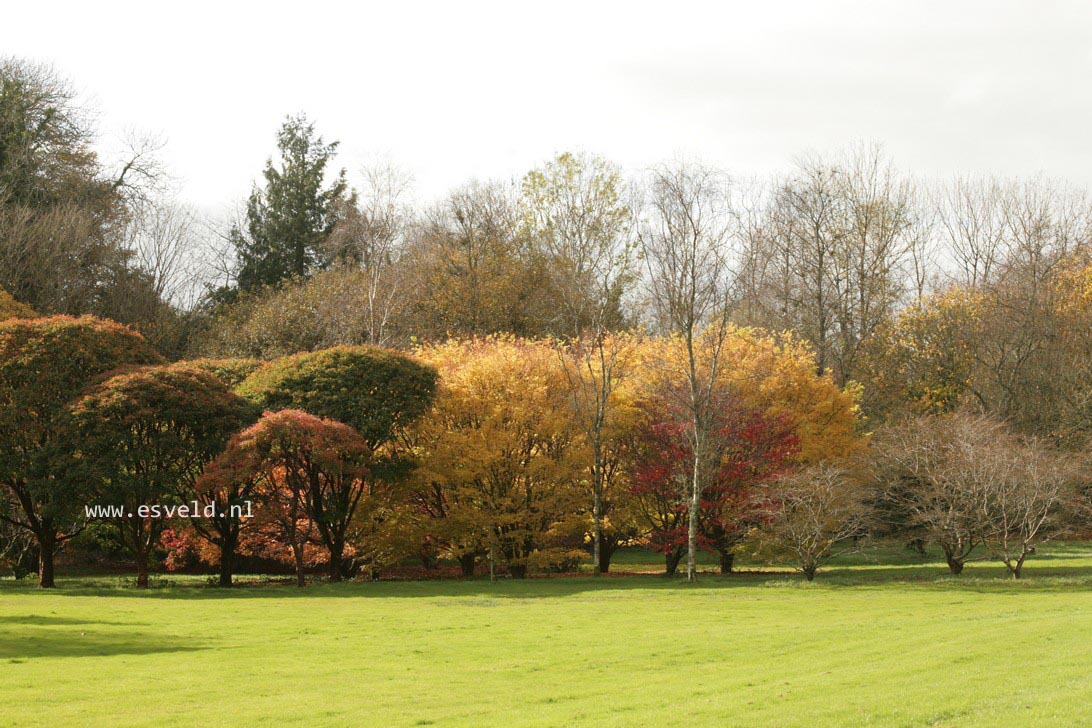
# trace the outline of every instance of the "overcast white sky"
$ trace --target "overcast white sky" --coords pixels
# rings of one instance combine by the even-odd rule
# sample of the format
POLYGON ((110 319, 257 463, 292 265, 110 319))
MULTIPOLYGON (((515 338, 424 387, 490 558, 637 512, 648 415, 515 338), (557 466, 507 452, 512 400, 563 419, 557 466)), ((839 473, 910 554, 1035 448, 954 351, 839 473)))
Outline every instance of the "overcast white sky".
POLYGON ((579 149, 600 153, 634 171, 675 154, 696 155, 746 175, 784 169, 800 151, 837 149, 855 140, 881 140, 900 166, 926 176, 976 171, 1023 175, 1041 171, 1092 187, 1092 2, 653 2, 397 2, 340 4, 320 2, 82 2, 20 3, 5 7, 0 32, 0 53, 50 61, 85 92, 107 137, 132 127, 159 133, 166 139, 165 161, 182 183, 182 197, 208 210, 242 199, 274 147, 274 132, 285 114, 305 110, 325 137, 342 141, 341 163, 352 172, 368 159, 388 158, 413 173, 420 198, 429 199, 471 177, 515 176, 560 150, 579 149))

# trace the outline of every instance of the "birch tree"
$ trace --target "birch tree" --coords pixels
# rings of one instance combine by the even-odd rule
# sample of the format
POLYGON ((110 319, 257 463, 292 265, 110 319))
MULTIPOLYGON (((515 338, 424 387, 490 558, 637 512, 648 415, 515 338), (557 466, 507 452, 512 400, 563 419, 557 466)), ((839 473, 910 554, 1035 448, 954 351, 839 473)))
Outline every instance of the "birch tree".
POLYGON ((410 234, 415 225, 414 214, 406 199, 412 182, 411 177, 389 163, 366 167, 363 171, 364 183, 358 195, 358 204, 350 209, 341 223, 333 230, 327 243, 334 258, 348 264, 359 272, 364 285, 359 297, 364 307, 356 316, 364 322, 365 343, 382 346, 390 345, 392 323, 405 305, 400 263, 410 234))
POLYGON ((679 162, 652 170, 649 188, 649 199, 640 234, 641 251, 647 268, 647 284, 652 316, 657 327, 677 340, 683 395, 679 398, 687 419, 686 435, 691 452, 687 557, 687 581, 695 581, 697 540, 702 495, 715 451, 712 435, 717 397, 716 381, 726 364, 721 355, 730 330, 729 317, 737 260, 728 195, 729 181, 723 173, 697 163, 679 162))

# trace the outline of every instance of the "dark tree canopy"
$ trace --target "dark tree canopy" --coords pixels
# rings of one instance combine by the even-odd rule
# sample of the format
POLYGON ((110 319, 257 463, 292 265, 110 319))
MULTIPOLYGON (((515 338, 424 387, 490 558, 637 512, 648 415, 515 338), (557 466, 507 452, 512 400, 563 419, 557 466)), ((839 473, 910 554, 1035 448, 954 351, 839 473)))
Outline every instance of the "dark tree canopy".
POLYGON ((255 409, 211 373, 183 364, 169 366, 145 367, 119 373, 94 386, 71 407, 74 441, 78 454, 71 475, 88 483, 96 503, 124 506, 133 517, 110 519, 106 525, 110 535, 133 555, 137 562, 138 584, 146 585, 150 554, 168 521, 164 515, 139 516, 140 506, 164 505, 188 499, 203 468, 222 452, 231 436, 256 418, 255 409))
POLYGON ((237 284, 244 291, 277 284, 293 276, 304 276, 327 264, 323 243, 354 201, 342 169, 329 186, 324 186, 328 167, 337 150, 337 142, 325 143, 305 116, 288 117, 278 133, 279 165, 270 158, 263 173, 264 187, 254 189, 247 203, 245 230, 234 228, 231 237, 240 261, 237 284))
POLYGON ((160 364, 163 360, 139 334, 118 324, 93 318, 52 317, 31 320, 15 319, 0 323, 0 480, 6 488, 3 518, 33 533, 41 549, 41 586, 52 586, 52 555, 58 543, 78 533, 83 527, 83 499, 73 491, 81 485, 56 477, 56 458, 70 451, 67 404, 99 376, 124 365, 160 364))

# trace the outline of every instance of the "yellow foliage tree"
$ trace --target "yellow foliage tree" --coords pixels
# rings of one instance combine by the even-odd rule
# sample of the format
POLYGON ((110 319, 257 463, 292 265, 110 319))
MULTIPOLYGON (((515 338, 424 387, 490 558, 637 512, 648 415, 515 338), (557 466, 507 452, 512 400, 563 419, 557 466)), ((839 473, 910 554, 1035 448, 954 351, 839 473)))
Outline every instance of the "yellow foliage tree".
POLYGON ((981 327, 984 309, 989 305, 986 294, 956 288, 923 300, 905 309, 893 320, 881 326, 866 347, 861 368, 864 382, 864 409, 869 417, 878 420, 902 413, 921 415, 939 414, 952 411, 968 396, 975 392, 976 333, 981 327))
MULTIPOLYGON (((720 356, 724 363, 718 370, 716 388, 723 393, 735 395, 744 405, 755 409, 772 418, 788 418, 799 441, 798 460, 804 464, 843 457, 856 451, 867 442, 860 432, 858 399, 860 395, 859 387, 853 383, 841 389, 829 374, 817 375, 814 353, 808 344, 787 333, 776 334, 757 328, 731 326, 723 340, 720 356)), ((669 383, 681 381, 686 360, 681 340, 668 338, 650 340, 643 345, 642 356, 646 391, 663 390, 669 383)))
POLYGON ((474 557, 486 554, 507 566, 513 577, 524 577, 529 569, 553 567, 573 557, 572 546, 565 538, 585 508, 583 501, 586 457, 584 441, 572 415, 564 373, 553 344, 507 338, 489 338, 444 343, 419 349, 416 356, 437 369, 441 379, 435 403, 413 434, 421 465, 415 473, 416 497, 421 512, 427 515, 426 533, 438 541, 437 547, 472 566, 474 557))
POLYGON ((1056 349, 1055 355, 1058 361, 1057 377, 1066 393, 1060 408, 1057 434, 1062 440, 1074 443, 1087 442, 1092 430, 1092 265, 1085 259, 1074 257, 1063 265, 1055 283, 1056 309, 1060 329, 1067 333, 1056 349))

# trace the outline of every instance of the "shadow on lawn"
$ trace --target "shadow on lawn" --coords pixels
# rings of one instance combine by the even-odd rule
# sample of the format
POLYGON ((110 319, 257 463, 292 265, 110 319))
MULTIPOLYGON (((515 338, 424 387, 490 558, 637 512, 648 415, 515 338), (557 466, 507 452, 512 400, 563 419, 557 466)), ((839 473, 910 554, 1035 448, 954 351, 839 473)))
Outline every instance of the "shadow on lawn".
POLYGON ((223 590, 200 583, 162 582, 160 586, 142 590, 91 577, 65 580, 59 590, 44 592, 10 582, 0 585, 0 596, 20 592, 41 595, 181 600, 375 598, 425 598, 466 597, 513 600, 570 597, 595 598, 597 593, 608 599, 612 593, 637 590, 706 592, 742 588, 781 588, 829 590, 922 589, 942 591, 968 591, 999 593, 1062 592, 1092 590, 1092 565, 1061 566, 1062 559, 1044 560, 1027 563, 1024 579, 1011 580, 1002 566, 994 562, 970 563, 962 576, 949 575, 944 564, 888 565, 865 567, 835 564, 825 568, 810 585, 798 574, 786 571, 775 572, 751 569, 726 576, 711 572, 702 573, 696 585, 688 584, 680 575, 670 579, 659 574, 615 574, 597 580, 589 575, 529 578, 525 580, 502 579, 494 584, 483 578, 405 581, 347 582, 336 584, 317 582, 302 589, 283 581, 247 581, 245 576, 237 587, 223 590))
POLYGON ((28 615, 0 617, 0 661, 17 663, 32 659, 60 657, 90 657, 120 655, 143 655, 148 654, 202 650, 204 646, 191 639, 170 639, 158 634, 133 630, 131 625, 122 625, 128 629, 112 629, 119 623, 28 615))
POLYGON ((13 616, 0 616, 0 630, 6 625, 35 626, 70 626, 93 625, 127 626, 133 626, 133 622, 111 622, 95 620, 89 620, 39 615, 31 615, 13 616))

